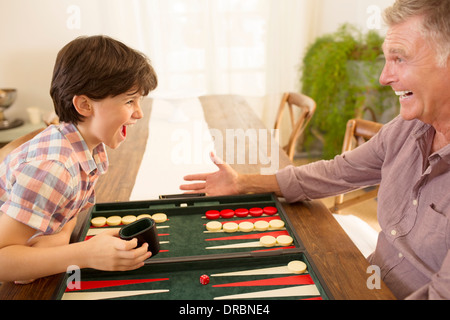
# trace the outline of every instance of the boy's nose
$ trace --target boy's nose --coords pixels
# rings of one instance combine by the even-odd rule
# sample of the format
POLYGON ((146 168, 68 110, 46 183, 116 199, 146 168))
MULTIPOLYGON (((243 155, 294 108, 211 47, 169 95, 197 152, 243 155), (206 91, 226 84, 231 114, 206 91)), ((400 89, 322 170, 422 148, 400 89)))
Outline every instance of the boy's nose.
POLYGON ((142 119, 144 115, 140 104, 140 100, 139 102, 137 102, 135 110, 132 116, 134 117, 132 118, 138 119, 142 119))

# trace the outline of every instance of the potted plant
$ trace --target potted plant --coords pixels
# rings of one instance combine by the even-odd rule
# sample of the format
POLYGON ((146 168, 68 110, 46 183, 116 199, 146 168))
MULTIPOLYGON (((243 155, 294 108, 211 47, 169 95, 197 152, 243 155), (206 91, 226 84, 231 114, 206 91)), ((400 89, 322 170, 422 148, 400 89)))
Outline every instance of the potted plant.
POLYGON ((320 37, 307 49, 301 69, 301 84, 303 93, 313 98, 317 104, 317 109, 309 125, 310 131, 314 134, 309 134, 304 137, 304 147, 308 152, 319 145, 324 159, 330 159, 341 153, 342 143, 347 121, 352 118, 364 118, 375 121, 382 122, 390 120, 396 112, 391 109, 397 109, 395 96, 390 88, 381 86, 378 81, 384 64, 383 52, 381 48, 384 40, 375 30, 363 35, 357 28, 348 24, 344 24, 334 33, 320 37))

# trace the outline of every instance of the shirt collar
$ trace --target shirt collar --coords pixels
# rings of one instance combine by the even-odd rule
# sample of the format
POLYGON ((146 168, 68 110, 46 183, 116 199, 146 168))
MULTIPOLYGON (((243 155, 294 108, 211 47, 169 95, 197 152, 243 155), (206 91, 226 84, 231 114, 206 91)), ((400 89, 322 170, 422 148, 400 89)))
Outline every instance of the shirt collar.
POLYGON ((434 135, 434 128, 430 125, 425 123, 418 120, 412 120, 417 122, 413 132, 413 136, 417 139, 421 139, 425 137, 423 136, 428 133, 430 129, 431 130, 432 130, 434 135))
MULTIPOLYGON (((418 120, 416 120, 418 123, 413 132, 414 137, 419 141, 419 140, 423 140, 427 143, 432 143, 435 132, 436 132, 433 126, 430 125, 422 122, 418 120)), ((450 145, 448 145, 443 148, 442 148, 433 154, 432 156, 438 156, 447 163, 450 164, 450 145)))
POLYGON ((449 166, 450 164, 450 144, 448 144, 448 145, 438 151, 437 153, 449 166))
POLYGON ((106 173, 108 166, 108 160, 104 145, 101 144, 94 148, 93 153, 91 154, 82 136, 76 127, 76 126, 71 123, 64 123, 64 122, 60 124, 60 130, 61 132, 71 144, 76 156, 79 161, 81 169, 88 174, 93 174, 97 171, 99 175, 106 173))

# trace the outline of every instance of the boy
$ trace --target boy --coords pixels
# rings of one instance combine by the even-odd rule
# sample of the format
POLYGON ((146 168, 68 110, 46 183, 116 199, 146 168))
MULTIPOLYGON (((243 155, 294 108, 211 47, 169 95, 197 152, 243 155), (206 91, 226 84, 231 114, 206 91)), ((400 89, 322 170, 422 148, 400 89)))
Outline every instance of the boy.
POLYGON ((57 126, 50 126, 41 133, 11 153, 0 166, 0 281, 25 281, 63 272, 71 265, 110 271, 132 270, 141 267, 151 255, 146 244, 136 249, 138 240, 124 241, 119 238, 117 232, 106 232, 87 241, 69 245, 70 236, 75 226, 78 213, 93 206, 95 200, 94 187, 99 176, 107 172, 108 162, 104 144, 115 149, 126 139, 128 127, 143 117, 139 101, 157 86, 156 74, 145 56, 117 41, 105 36, 79 37, 66 45, 59 53, 56 60, 50 92, 61 124, 57 126))

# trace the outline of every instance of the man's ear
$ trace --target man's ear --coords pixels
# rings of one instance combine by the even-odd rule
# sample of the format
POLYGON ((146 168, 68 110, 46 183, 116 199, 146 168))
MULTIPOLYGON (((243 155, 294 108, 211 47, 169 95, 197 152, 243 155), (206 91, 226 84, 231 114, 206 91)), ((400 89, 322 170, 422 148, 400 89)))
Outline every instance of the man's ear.
POLYGON ((92 115, 93 111, 92 104, 92 100, 88 98, 88 97, 84 95, 79 95, 81 96, 74 96, 72 101, 75 108, 79 114, 85 117, 88 117, 92 115))

